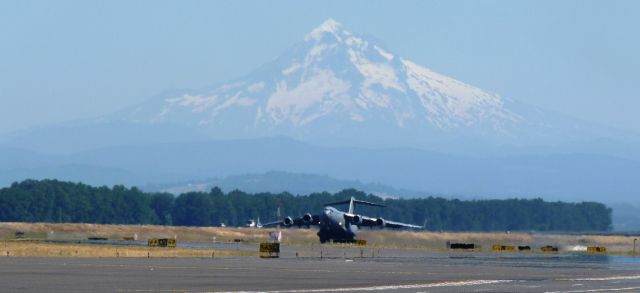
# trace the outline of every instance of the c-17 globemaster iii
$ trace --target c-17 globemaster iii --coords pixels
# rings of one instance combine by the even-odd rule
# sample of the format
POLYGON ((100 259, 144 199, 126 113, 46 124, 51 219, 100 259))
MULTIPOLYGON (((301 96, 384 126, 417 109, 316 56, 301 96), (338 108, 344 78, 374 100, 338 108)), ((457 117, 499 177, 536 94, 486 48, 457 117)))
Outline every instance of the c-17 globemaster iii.
POLYGON ((354 242, 357 233, 360 227, 373 227, 399 229, 421 229, 424 227, 415 225, 386 220, 382 218, 374 218, 356 214, 354 210, 355 205, 366 205, 371 206, 384 207, 384 205, 365 201, 357 200, 352 196, 349 200, 326 204, 322 213, 318 215, 314 215, 307 213, 299 218, 295 218, 287 217, 280 221, 272 222, 263 225, 263 227, 275 226, 290 227, 294 226, 301 227, 303 226, 308 228, 312 225, 319 226, 318 234, 321 243, 332 241, 335 242, 354 242), (348 212, 340 211, 330 205, 349 204, 348 212))

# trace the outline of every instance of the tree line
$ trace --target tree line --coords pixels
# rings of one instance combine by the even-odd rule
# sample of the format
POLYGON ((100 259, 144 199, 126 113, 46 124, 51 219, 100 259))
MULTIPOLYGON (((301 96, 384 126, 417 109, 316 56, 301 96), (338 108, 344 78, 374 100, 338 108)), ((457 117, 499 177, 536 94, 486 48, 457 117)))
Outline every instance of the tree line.
POLYGON ((325 192, 298 196, 287 193, 259 193, 251 194, 236 190, 226 193, 216 187, 207 192, 190 192, 175 196, 171 194, 144 192, 135 187, 129 188, 119 185, 111 187, 95 187, 80 183, 65 182, 54 180, 25 180, 0 190, 0 221, 9 222, 97 223, 104 224, 147 224, 189 226, 241 226, 249 219, 260 219, 263 223, 275 220, 278 207, 282 216, 298 217, 306 213, 318 214, 326 203, 341 201, 351 197, 384 204, 386 208, 357 206, 355 213, 425 226, 426 230, 441 231, 603 231, 612 229, 611 209, 600 203, 592 202, 571 203, 563 202, 548 202, 538 199, 472 200, 465 201, 435 197, 404 199, 385 199, 353 189, 348 189, 333 194, 325 192))

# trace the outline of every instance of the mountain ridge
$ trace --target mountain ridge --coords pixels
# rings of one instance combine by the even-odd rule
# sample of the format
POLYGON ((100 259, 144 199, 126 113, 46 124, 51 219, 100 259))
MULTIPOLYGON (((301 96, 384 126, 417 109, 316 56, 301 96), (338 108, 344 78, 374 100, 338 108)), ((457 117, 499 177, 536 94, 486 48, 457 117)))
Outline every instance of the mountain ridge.
MULTIPOLYGON (((640 186, 633 174, 640 174, 640 161, 589 154, 560 154, 474 157, 451 155, 411 148, 371 148, 318 146, 286 138, 255 139, 170 143, 110 147, 64 155, 48 156, 39 164, 25 166, 21 158, 11 158, 16 164, 0 166, 0 179, 6 184, 28 178, 54 178, 83 181, 94 184, 123 184, 143 186, 149 184, 190 181, 252 173, 262 173, 275 170, 296 173, 325 174, 335 178, 379 183, 409 190, 417 190, 454 196, 510 197, 543 197, 549 199, 581 199, 600 200, 614 194, 618 201, 638 202, 635 196, 640 186), (85 171, 77 166, 92 167, 85 171)), ((0 162, 4 161, 4 153, 0 153, 0 162)))
POLYGON ((295 173, 275 170, 262 173, 240 174, 223 177, 177 183, 150 185, 142 187, 143 190, 168 192, 177 195, 187 192, 200 191, 205 192, 216 186, 227 193, 236 189, 254 193, 270 192, 274 193, 287 192, 296 195, 304 195, 319 192, 324 192, 335 193, 347 189, 355 189, 385 198, 407 198, 424 196, 428 193, 409 190, 399 189, 387 185, 376 183, 364 183, 357 180, 348 180, 338 179, 325 175, 305 173, 295 173))

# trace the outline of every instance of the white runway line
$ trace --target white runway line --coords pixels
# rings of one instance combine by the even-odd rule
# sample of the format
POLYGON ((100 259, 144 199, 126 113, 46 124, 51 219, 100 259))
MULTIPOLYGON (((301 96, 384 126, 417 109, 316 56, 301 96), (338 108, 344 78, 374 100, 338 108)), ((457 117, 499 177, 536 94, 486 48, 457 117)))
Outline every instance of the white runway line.
POLYGON ((470 286, 477 285, 481 285, 496 284, 512 282, 511 280, 474 280, 470 281, 444 282, 437 283, 421 284, 398 285, 376 286, 364 287, 342 288, 307 289, 280 290, 274 291, 229 291, 215 292, 218 293, 256 293, 260 292, 269 293, 303 293, 326 292, 344 292, 367 291, 384 291, 408 289, 421 289, 425 288, 448 287, 470 286))
POLYGON ((639 290, 640 288, 640 287, 627 287, 625 288, 613 288, 593 289, 580 290, 564 291, 549 291, 544 293, 576 293, 597 292, 607 292, 622 291, 639 290))
POLYGON ((566 279, 560 279, 558 280, 567 281, 601 281, 622 280, 636 280, 640 279, 640 275, 635 275, 633 276, 617 276, 607 277, 587 278, 566 279))

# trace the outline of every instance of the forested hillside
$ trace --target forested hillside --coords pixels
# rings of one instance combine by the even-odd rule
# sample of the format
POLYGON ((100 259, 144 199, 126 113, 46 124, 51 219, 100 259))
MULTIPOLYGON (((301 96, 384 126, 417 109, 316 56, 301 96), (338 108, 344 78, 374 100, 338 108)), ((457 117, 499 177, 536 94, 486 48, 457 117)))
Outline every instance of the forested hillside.
POLYGON ((320 212, 325 203, 347 199, 352 196, 361 199, 385 204, 388 208, 358 207, 355 212, 371 216, 421 225, 430 230, 461 231, 602 231, 611 229, 611 209, 600 203, 590 202, 575 203, 555 202, 546 202, 541 199, 476 200, 472 201, 451 200, 433 197, 417 199, 384 199, 352 189, 348 189, 334 194, 326 193, 315 193, 298 197, 288 193, 261 193, 249 194, 241 191, 223 192, 217 187, 207 192, 184 193, 176 197, 166 193, 146 193, 136 188, 127 188, 123 186, 105 187, 94 187, 80 183, 63 182, 55 180, 27 180, 0 190, 0 221, 25 222, 55 222, 129 224, 148 224, 198 226, 216 226, 222 223, 233 226, 242 225, 246 220, 260 218, 263 222, 274 221, 277 207, 281 206, 281 215, 296 217, 308 212, 314 214, 320 212))

